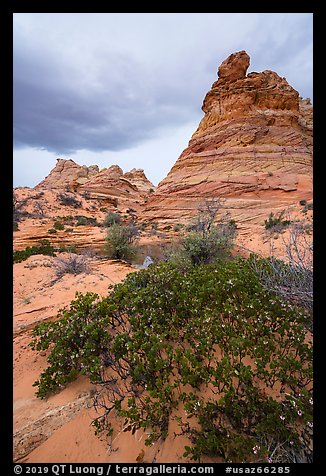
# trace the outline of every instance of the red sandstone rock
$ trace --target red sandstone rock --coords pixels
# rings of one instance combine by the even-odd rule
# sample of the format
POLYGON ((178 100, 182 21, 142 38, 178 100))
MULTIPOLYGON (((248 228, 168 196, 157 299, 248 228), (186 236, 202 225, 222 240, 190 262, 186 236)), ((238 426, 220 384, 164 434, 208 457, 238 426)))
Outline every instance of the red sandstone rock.
POLYGON ((136 186, 139 191, 146 193, 148 193, 155 190, 156 188, 147 178, 145 174, 143 169, 139 169, 133 168, 131 171, 127 172, 123 175, 124 179, 126 179, 132 184, 136 186))
POLYGON ((230 56, 219 68, 219 77, 205 97, 202 108, 205 114, 189 143, 165 179, 161 181, 156 191, 148 202, 143 217, 152 220, 163 220, 186 221, 195 214, 199 203, 206 197, 219 197, 224 199, 224 205, 241 227, 248 230, 252 224, 261 225, 271 210, 275 211, 290 207, 303 199, 308 200, 312 199, 312 107, 309 100, 303 101, 286 80, 273 71, 253 72, 245 76, 249 63, 249 56, 243 51, 230 56))
POLYGON ((35 187, 37 189, 63 189, 79 193, 88 192, 94 197, 111 200, 115 204, 117 199, 124 199, 124 204, 128 207, 132 206, 136 203, 142 202, 144 198, 150 191, 155 189, 154 185, 148 180, 143 169, 134 169, 124 174, 122 169, 117 165, 113 165, 100 171, 97 165, 87 166, 81 166, 77 164, 72 160, 57 159, 57 164, 51 171, 48 176, 35 187))
POLYGON ((224 79, 228 81, 233 81, 244 78, 250 63, 250 59, 247 53, 243 50, 236 53, 231 54, 227 59, 222 62, 218 69, 218 74, 219 78, 224 79))

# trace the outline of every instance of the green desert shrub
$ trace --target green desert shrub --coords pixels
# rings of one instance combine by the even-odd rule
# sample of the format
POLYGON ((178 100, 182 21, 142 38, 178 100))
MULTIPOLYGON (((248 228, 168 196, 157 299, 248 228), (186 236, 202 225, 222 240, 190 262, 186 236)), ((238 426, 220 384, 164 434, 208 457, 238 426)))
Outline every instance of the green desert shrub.
POLYGON ((85 225, 97 226, 99 225, 96 218, 84 216, 82 215, 77 215, 73 218, 76 220, 76 226, 87 226, 85 225))
POLYGON ((97 433, 113 434, 113 418, 123 419, 126 431, 144 430, 147 434, 145 443, 149 445, 168 436, 171 417, 180 427, 174 435, 181 434, 190 440, 184 450, 185 457, 201 462, 206 457, 221 457, 224 461, 241 462, 269 462, 282 448, 283 462, 291 462, 304 446, 303 432, 312 427, 312 349, 306 334, 307 313, 282 301, 264 288, 246 260, 238 259, 231 261, 221 261, 216 264, 182 267, 165 262, 129 275, 122 283, 110 287, 110 294, 101 300, 96 294, 77 295, 69 308, 60 311, 58 321, 39 324, 34 328, 31 346, 36 350, 49 350, 48 365, 36 383, 38 397, 45 397, 50 393, 58 390, 82 373, 97 384, 94 401, 98 414, 93 423, 97 433))
POLYGON ((66 252, 76 254, 78 253, 78 249, 77 249, 76 245, 66 245, 62 244, 56 250, 60 253, 62 253, 66 252))
POLYGON ((198 206, 197 214, 193 221, 186 227, 187 234, 181 242, 181 254, 185 258, 191 261, 192 265, 207 264, 219 259, 224 258, 231 252, 237 232, 237 227, 235 222, 227 213, 216 219, 221 207, 221 201, 217 199, 213 198, 206 200, 198 206))
POLYGON ((51 246, 50 242, 47 240, 41 240, 37 245, 29 247, 30 246, 27 247, 23 250, 17 250, 13 252, 13 261, 14 263, 18 263, 27 259, 31 256, 34 255, 38 254, 42 254, 50 256, 55 256, 55 248, 51 246))
POLYGON ((87 217, 83 216, 76 216, 75 219, 77 220, 76 225, 77 226, 83 226, 87 225, 87 217))
POLYGON ((53 225, 53 229, 58 230, 64 230, 65 227, 64 224, 59 221, 55 221, 53 225))
POLYGON ((182 241, 182 252, 184 256, 190 260, 193 265, 206 264, 210 263, 218 259, 226 257, 232 249, 235 235, 236 234, 234 226, 230 225, 216 226, 212 225, 209 231, 204 233, 202 232, 190 232, 182 241))
POLYGON ((107 234, 105 248, 106 253, 109 258, 118 259, 129 260, 136 255, 137 251, 135 244, 138 238, 138 228, 132 225, 123 226, 117 223, 115 223, 109 227, 107 234))
POLYGON ((109 227, 113 225, 114 224, 120 224, 121 222, 121 216, 117 213, 112 212, 108 212, 103 222, 103 224, 104 226, 109 227))
POLYGON ((177 232, 184 228, 184 225, 180 223, 178 223, 174 225, 173 230, 173 231, 177 232))
POLYGON ((266 230, 275 231, 280 231, 287 227, 287 226, 291 224, 291 221, 286 219, 286 220, 283 219, 285 212, 283 209, 276 217, 272 211, 270 214, 267 220, 264 220, 265 228, 266 230))
POLYGON ((36 326, 33 331, 33 339, 30 345, 35 350, 39 351, 50 350, 48 361, 49 366, 42 372, 39 380, 33 384, 38 387, 36 395, 41 398, 45 397, 51 392, 57 391, 73 380, 80 374, 87 374, 92 382, 99 380, 101 359, 100 354, 105 351, 108 344, 108 334, 107 329, 109 322, 107 317, 100 310, 101 305, 94 306, 98 299, 97 294, 87 293, 83 295, 76 293, 76 300, 71 302, 69 309, 60 309, 58 316, 58 320, 54 322, 42 323, 36 326))
POLYGON ((76 198, 75 196, 64 193, 59 193, 57 197, 60 204, 68 206, 72 206, 74 208, 80 208, 82 205, 81 201, 76 198))

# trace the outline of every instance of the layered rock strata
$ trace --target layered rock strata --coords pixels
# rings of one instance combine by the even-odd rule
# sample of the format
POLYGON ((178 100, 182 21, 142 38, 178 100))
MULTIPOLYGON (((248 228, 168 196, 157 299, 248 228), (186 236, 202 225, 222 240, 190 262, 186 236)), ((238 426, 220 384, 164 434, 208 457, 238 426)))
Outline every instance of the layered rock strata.
POLYGON ((62 189, 80 193, 84 192, 88 192, 95 196, 107 198, 119 198, 124 197, 136 200, 146 195, 155 190, 154 186, 147 178, 143 169, 134 169, 124 174, 122 169, 117 165, 113 165, 100 171, 97 165, 87 166, 81 166, 75 163, 73 160, 57 159, 57 164, 51 171, 48 176, 35 187, 37 189, 62 189))
POLYGON ((80 192, 87 192, 91 194, 91 196, 100 198, 109 197, 119 199, 125 199, 137 202, 149 193, 150 188, 154 186, 147 179, 143 171, 138 171, 135 169, 124 174, 121 168, 115 164, 110 167, 102 170, 85 183, 79 188, 80 192))
POLYGON ((309 100, 302 100, 297 91, 290 86, 286 80, 273 71, 253 72, 246 75, 250 60, 246 52, 242 51, 231 55, 218 68, 218 80, 214 82, 203 103, 202 109, 205 114, 188 144, 165 179, 161 181, 156 191, 148 202, 144 214, 148 220, 170 220, 185 221, 196 212, 198 205, 206 197, 220 197, 224 202, 225 207, 241 225, 247 226, 248 222, 259 223, 272 210, 284 209, 300 200, 310 200, 312 196, 312 106, 309 100))

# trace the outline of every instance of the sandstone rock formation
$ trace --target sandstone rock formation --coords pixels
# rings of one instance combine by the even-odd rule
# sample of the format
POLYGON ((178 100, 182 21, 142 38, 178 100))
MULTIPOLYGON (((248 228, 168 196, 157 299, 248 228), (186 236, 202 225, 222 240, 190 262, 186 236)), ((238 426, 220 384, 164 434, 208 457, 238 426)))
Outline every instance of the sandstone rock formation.
POLYGON ((106 198, 113 200, 124 197, 130 200, 138 201, 155 189, 154 185, 148 180, 143 169, 134 169, 124 174, 122 169, 117 165, 113 165, 100 171, 97 165, 87 166, 81 166, 77 164, 72 160, 57 159, 57 164, 51 171, 48 176, 35 187, 37 189, 63 189, 78 193, 87 192, 91 193, 93 197, 106 198))
POLYGON ((110 167, 102 170, 85 183, 79 188, 80 192, 85 192, 89 193, 91 197, 114 200, 121 205, 128 207, 138 208, 136 205, 142 203, 144 199, 150 192, 150 190, 155 188, 153 184, 147 179, 142 169, 132 169, 131 171, 124 174, 121 168, 115 164, 110 167))
POLYGON ((206 95, 202 108, 205 114, 188 145, 168 174, 148 201, 143 215, 150 220, 166 220, 184 221, 193 215, 204 197, 219 197, 224 199, 224 205, 240 226, 245 228, 253 224, 261 224, 271 211, 285 209, 301 200, 310 200, 312 196, 312 106, 309 100, 302 100, 286 80, 273 71, 253 72, 246 74, 250 58, 244 50, 229 56, 221 65, 218 70, 219 79, 213 83, 211 90, 206 95))
POLYGON ((62 189, 67 188, 73 191, 77 191, 78 187, 89 180, 89 179, 100 171, 97 165, 85 166, 81 166, 77 164, 71 159, 67 160, 58 158, 56 166, 51 170, 48 176, 35 187, 38 189, 49 188, 62 189))
POLYGON ((147 178, 145 174, 143 169, 139 169, 133 168, 133 169, 123 175, 124 179, 128 180, 131 184, 135 185, 140 192, 148 193, 153 192, 156 188, 147 178))
POLYGON ((140 198, 140 193, 136 186, 124 178, 122 169, 116 165, 112 165, 111 167, 103 169, 80 187, 80 192, 89 192, 93 196, 100 197, 123 198, 133 198, 135 201, 140 198))

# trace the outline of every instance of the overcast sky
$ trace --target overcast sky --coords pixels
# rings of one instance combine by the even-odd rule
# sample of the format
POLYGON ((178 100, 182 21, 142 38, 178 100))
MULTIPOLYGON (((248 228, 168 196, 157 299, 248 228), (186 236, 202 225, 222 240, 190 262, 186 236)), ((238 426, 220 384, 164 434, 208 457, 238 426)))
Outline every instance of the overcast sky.
POLYGON ((233 52, 245 49, 252 60, 248 71, 273 70, 283 77, 304 97, 312 97, 312 14, 305 13, 51 13, 15 13, 14 21, 14 186, 34 186, 46 176, 56 163, 56 158, 70 158, 82 165, 98 164, 100 168, 118 164, 125 171, 135 168, 143 168, 147 176, 155 185, 165 177, 185 147, 203 115, 201 108, 204 96, 216 79, 218 65, 233 52))

